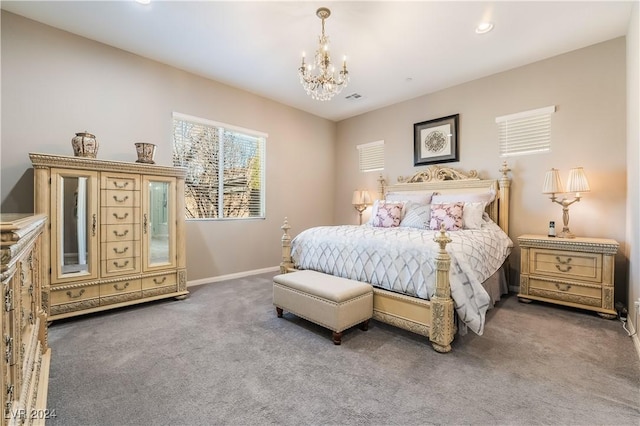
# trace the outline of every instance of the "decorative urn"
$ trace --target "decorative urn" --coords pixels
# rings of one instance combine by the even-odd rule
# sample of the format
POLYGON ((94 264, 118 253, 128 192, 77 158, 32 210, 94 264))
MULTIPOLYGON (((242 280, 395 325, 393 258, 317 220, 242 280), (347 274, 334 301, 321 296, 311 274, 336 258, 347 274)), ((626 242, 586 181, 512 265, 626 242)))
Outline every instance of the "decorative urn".
POLYGON ((97 153, 99 145, 96 139, 95 135, 89 133, 85 131, 85 132, 76 133, 76 136, 72 140, 72 146, 74 151, 74 155, 80 157, 85 157, 96 158, 97 153))
POLYGON ((135 144, 138 158, 135 162, 142 163, 155 164, 154 159, 156 148, 156 144, 139 142, 135 144))

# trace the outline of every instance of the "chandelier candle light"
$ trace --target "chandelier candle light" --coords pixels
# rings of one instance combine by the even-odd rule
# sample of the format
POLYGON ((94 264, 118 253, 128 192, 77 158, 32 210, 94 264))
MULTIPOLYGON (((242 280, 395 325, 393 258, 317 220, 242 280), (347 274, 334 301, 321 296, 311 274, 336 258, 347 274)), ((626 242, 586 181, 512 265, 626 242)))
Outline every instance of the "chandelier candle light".
POLYGON ((589 183, 582 167, 578 167, 570 170, 569 177, 567 183, 567 190, 565 191, 560 180, 559 171, 553 168, 546 173, 542 192, 546 194, 551 194, 551 201, 561 205, 563 208, 563 231, 557 236, 561 238, 575 238, 574 234, 570 232, 568 224, 569 222, 569 205, 581 200, 581 193, 590 191, 589 183), (558 200, 555 193, 575 193, 574 200, 569 200, 565 198, 558 200))
POLYGON ((347 86, 349 81, 349 75, 346 64, 346 56, 344 57, 342 67, 336 79, 335 73, 335 69, 332 65, 329 50, 329 39, 325 34, 325 20, 329 17, 331 13, 329 9, 325 7, 321 7, 316 11, 316 15, 322 20, 322 32, 319 38, 319 45, 315 54, 314 64, 305 64, 305 55, 303 52, 301 65, 298 69, 301 83, 306 91, 313 99, 323 101, 329 100, 335 95, 341 92, 343 88, 347 86))

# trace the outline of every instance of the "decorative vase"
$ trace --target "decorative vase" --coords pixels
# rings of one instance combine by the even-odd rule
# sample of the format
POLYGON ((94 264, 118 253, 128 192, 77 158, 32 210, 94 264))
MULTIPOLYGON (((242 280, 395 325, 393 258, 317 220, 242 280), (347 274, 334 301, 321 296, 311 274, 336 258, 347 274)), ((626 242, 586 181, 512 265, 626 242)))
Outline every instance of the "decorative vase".
POLYGON ((156 149, 156 145, 151 143, 135 143, 138 159, 135 161, 139 163, 155 164, 154 159, 156 149))
POLYGON ((97 153, 99 145, 96 139, 95 135, 89 133, 85 131, 85 132, 76 133, 76 136, 72 140, 72 145, 74 152, 75 156, 83 157, 96 158, 97 153))

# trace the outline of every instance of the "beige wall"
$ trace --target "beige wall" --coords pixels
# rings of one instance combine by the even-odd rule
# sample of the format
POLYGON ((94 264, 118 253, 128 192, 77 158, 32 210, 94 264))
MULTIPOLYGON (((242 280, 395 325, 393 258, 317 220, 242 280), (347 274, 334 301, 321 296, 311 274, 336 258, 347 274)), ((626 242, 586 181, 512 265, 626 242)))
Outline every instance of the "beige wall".
MULTIPOLYGON (((564 181, 571 167, 583 166, 588 176, 592 190, 578 203, 571 206, 570 229, 581 236, 614 238, 621 243, 621 253, 626 253, 627 235, 625 230, 627 185, 626 130, 626 91, 625 38, 619 38, 582 49, 374 111, 338 123, 336 154, 337 167, 335 215, 337 223, 356 223, 357 217, 350 203, 350 194, 356 188, 366 188, 375 193, 377 173, 358 173, 356 145, 377 140, 385 140, 385 177, 395 180, 398 175, 410 175, 421 169, 413 166, 413 123, 460 113, 459 143, 460 162, 446 164, 461 169, 477 169, 481 176, 496 178, 503 159, 498 155, 496 117, 555 104, 558 109, 552 118, 552 153, 507 158, 513 171, 510 234, 513 240, 523 233, 546 233, 550 219, 562 224, 562 208, 552 203, 541 192, 545 172, 552 167, 559 168, 564 181)), ((626 298, 626 258, 621 254, 617 260, 618 297, 626 298)), ((519 269, 519 251, 516 247, 511 268, 519 269)), ((512 285, 518 282, 516 273, 512 285)))
POLYGON ((267 154, 266 220, 232 221, 190 221, 187 225, 187 268, 190 281, 276 266, 280 261, 279 239, 282 220, 286 214, 297 229, 319 224, 331 224, 333 217, 334 156, 335 123, 225 85, 190 74, 138 56, 43 25, 3 11, 1 24, 2 92, 1 191, 1 211, 33 211, 33 178, 28 152, 38 152, 73 155, 71 140, 75 132, 86 130, 96 135, 100 145, 98 158, 114 160, 136 161, 134 142, 143 141, 158 144, 156 163, 171 165, 172 139, 172 111, 180 112, 268 133, 267 154))
MULTIPOLYGON (((637 311, 634 316, 634 301, 640 300, 640 151, 640 6, 637 2, 634 6, 627 35, 627 155, 628 184, 627 197, 628 201, 627 214, 627 228, 626 237, 629 242, 627 253, 629 261, 629 319, 634 325, 635 330, 639 329, 637 311)), ((640 352, 640 343, 636 335, 637 348, 640 352)))

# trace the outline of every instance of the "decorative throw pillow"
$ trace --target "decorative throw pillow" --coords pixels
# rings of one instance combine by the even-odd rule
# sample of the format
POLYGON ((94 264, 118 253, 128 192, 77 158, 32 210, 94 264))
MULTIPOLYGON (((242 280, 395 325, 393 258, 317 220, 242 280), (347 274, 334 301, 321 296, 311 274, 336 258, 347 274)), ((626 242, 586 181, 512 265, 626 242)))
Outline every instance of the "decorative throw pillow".
POLYGON ((403 202, 390 202, 379 200, 377 203, 377 208, 372 215, 372 225, 375 227, 382 227, 386 228, 391 227, 398 227, 401 221, 404 204, 403 202))
POLYGON ((463 224, 462 215, 463 217, 464 203, 462 202, 457 202, 453 203, 449 203, 431 204, 430 229, 435 230, 439 230, 444 223, 446 231, 456 231, 462 229, 463 224))
POLYGON ((405 214, 400 224, 401 227, 409 227, 423 229, 428 229, 430 220, 431 206, 427 204, 409 203, 405 208, 405 214))
POLYGON ((481 229, 482 225, 484 222, 483 216, 486 205, 484 202, 474 202, 470 203, 464 203, 463 216, 463 229, 481 229))

